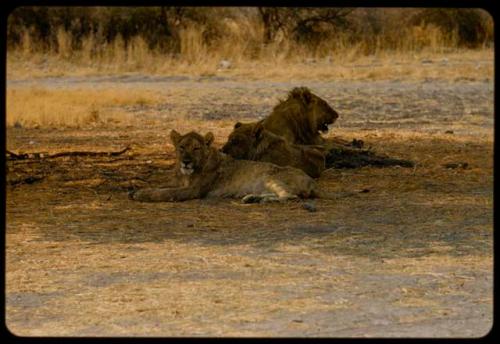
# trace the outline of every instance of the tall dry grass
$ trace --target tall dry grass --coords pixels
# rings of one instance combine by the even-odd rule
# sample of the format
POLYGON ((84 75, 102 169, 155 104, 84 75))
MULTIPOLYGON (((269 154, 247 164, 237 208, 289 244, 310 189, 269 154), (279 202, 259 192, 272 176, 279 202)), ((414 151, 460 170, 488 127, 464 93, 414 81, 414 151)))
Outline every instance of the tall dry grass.
MULTIPOLYGON (((291 65, 317 59, 327 59, 339 65, 371 57, 379 58, 387 56, 423 56, 451 54, 463 50, 458 44, 457 33, 443 32, 441 28, 430 24, 404 27, 366 39, 353 41, 350 33, 341 32, 315 45, 305 45, 283 36, 268 44, 263 43, 263 23, 251 18, 241 18, 237 20, 226 18, 217 24, 223 36, 214 41, 207 42, 204 38, 209 27, 201 25, 189 25, 178 31, 180 48, 178 53, 166 53, 156 48, 151 48, 142 36, 135 36, 125 41, 119 33, 109 44, 97 34, 82 38, 81 48, 73 49, 70 34, 61 28, 57 31, 55 43, 48 50, 32 39, 27 29, 22 35, 21 44, 8 50, 8 76, 35 74, 52 75, 98 73, 119 73, 136 72, 166 74, 171 73, 183 74, 212 75, 221 70, 220 61, 229 60, 232 68, 254 69, 256 74, 260 73, 257 66, 264 65, 287 68, 291 65), (23 73, 23 68, 31 69, 23 73)), ((489 50, 486 44, 482 49, 489 50)))
POLYGON ((135 90, 129 93, 116 89, 50 89, 39 87, 31 87, 29 88, 20 88, 8 89, 6 99, 7 125, 21 127, 62 127, 67 126, 74 127, 98 125, 102 124, 127 125, 133 124, 135 119, 132 114, 123 110, 128 106, 144 106, 154 104, 159 101, 158 95, 150 90, 135 90))

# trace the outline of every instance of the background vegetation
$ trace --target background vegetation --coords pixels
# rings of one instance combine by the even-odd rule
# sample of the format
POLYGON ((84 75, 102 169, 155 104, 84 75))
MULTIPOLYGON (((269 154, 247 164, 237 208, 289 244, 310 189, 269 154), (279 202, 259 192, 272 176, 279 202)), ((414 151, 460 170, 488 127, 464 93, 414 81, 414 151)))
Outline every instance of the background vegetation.
POLYGON ((213 7, 209 8, 185 7, 19 7, 10 14, 8 24, 8 46, 11 53, 33 56, 39 53, 47 54, 67 60, 103 62, 144 62, 144 58, 157 56, 168 57, 192 64, 212 59, 251 60, 276 58, 290 60, 307 57, 320 58, 338 54, 369 55, 387 51, 399 52, 427 50, 437 52, 444 52, 455 49, 490 47, 493 41, 493 21, 487 12, 479 9, 450 9, 430 8, 425 9, 377 8, 339 8, 213 7))
POLYGON ((146 75, 203 77, 224 76, 243 81, 298 80, 302 83, 326 80, 368 81, 384 79, 443 80, 489 80, 493 74, 493 22, 488 13, 480 9, 343 8, 203 7, 19 7, 10 14, 8 24, 7 76, 10 83, 7 92, 7 125, 27 126, 78 125, 120 121, 127 125, 133 122, 126 109, 140 107, 161 109, 170 100, 158 97, 143 84, 133 92, 108 87, 104 93, 88 85, 101 83, 99 76, 139 74, 137 81, 146 75), (84 76, 89 84, 59 89, 49 82, 34 86, 21 82, 39 77, 84 76))

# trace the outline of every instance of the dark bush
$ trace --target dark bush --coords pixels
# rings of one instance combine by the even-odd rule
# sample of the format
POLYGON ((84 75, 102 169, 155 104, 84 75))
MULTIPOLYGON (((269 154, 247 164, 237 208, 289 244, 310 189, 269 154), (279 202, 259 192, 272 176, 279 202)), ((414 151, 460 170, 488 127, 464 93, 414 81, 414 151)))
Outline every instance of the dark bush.
POLYGON ((416 25, 425 24, 432 24, 440 28, 444 32, 450 35, 456 33, 458 38, 458 45, 473 48, 483 44, 487 38, 487 31, 486 22, 484 17, 480 10, 476 9, 448 8, 431 8, 424 9, 419 12, 412 18, 411 23, 416 25))
POLYGON ((266 44, 274 41, 280 32, 285 39, 291 40, 300 45, 313 48, 336 39, 340 35, 351 42, 363 42, 369 54, 377 47, 376 42, 382 38, 386 47, 395 47, 404 39, 405 29, 413 25, 432 24, 438 27, 451 38, 456 35, 459 46, 476 47, 493 40, 493 24, 485 12, 477 9, 449 9, 430 8, 426 9, 338 8, 296 8, 274 7, 244 8, 200 7, 19 7, 12 12, 8 19, 8 47, 14 47, 20 45, 24 33, 28 33, 37 50, 58 49, 57 32, 63 29, 71 38, 71 47, 76 50, 81 49, 84 38, 92 35, 97 49, 104 47, 103 42, 112 43, 120 34, 126 47, 132 38, 139 36, 147 42, 149 48, 168 53, 178 53, 180 49, 179 30, 195 24, 203 29, 203 41, 208 47, 215 46, 226 34, 221 23, 223 18, 231 18, 235 20, 244 16, 262 24, 264 29, 262 43, 266 44))

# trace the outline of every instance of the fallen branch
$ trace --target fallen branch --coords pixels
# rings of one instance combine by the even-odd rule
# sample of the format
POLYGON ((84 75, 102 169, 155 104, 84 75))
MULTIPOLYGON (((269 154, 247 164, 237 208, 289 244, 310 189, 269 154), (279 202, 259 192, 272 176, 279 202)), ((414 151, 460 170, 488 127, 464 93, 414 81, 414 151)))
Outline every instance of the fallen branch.
POLYGON ((18 160, 27 159, 29 158, 29 154, 17 154, 12 152, 8 150, 6 150, 7 156, 10 160, 18 160))
POLYGON ((7 155, 7 159, 12 160, 23 160, 33 158, 39 159, 40 158, 55 158, 67 156, 118 156, 122 154, 131 149, 132 148, 128 146, 120 151, 112 152, 100 152, 82 151, 66 152, 62 152, 50 155, 46 155, 45 153, 33 153, 17 154, 10 151, 6 150, 7 155))
POLYGON ((390 166, 399 166, 408 168, 416 166, 414 162, 408 160, 393 158, 383 155, 379 155, 372 151, 371 148, 363 149, 364 145, 363 140, 355 139, 350 141, 337 137, 326 140, 325 148, 326 152, 325 159, 327 169, 333 168, 337 169, 348 168, 359 168, 365 166, 387 167, 390 166))
POLYGON ((21 184, 32 184, 36 182, 40 181, 44 179, 44 176, 29 176, 27 177, 15 180, 9 181, 7 183, 8 185, 15 186, 21 184))

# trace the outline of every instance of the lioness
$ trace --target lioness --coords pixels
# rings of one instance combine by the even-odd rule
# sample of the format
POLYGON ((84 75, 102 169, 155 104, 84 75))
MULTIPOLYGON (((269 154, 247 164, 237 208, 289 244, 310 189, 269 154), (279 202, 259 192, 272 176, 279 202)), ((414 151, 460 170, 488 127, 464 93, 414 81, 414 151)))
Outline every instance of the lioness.
POLYGON ((329 125, 334 123, 338 117, 338 113, 330 107, 326 101, 315 95, 306 87, 293 88, 286 99, 275 106, 271 114, 263 120, 263 124, 264 128, 275 134, 282 136, 291 143, 309 145, 322 144, 324 141, 319 132, 327 132, 329 125))
POLYGON ((270 162, 282 166, 292 166, 301 169, 313 178, 318 178, 323 170, 325 170, 325 157, 321 146, 308 146, 291 144, 282 137, 276 135, 265 129, 261 121, 256 123, 250 123, 244 124, 239 122, 235 124, 233 132, 229 135, 227 143, 223 146, 222 151, 236 159, 241 159, 270 162))
POLYGON ((245 160, 236 160, 224 154, 211 146, 215 136, 210 132, 203 136, 195 132, 191 132, 185 135, 181 135, 173 129, 169 135, 176 151, 176 173, 181 183, 181 187, 171 188, 148 188, 129 193, 131 199, 139 201, 182 201, 199 198, 214 197, 243 198, 243 202, 256 202, 279 201, 299 198, 319 197, 321 193, 316 190, 315 181, 301 170, 291 167, 278 166, 270 163, 245 160))

